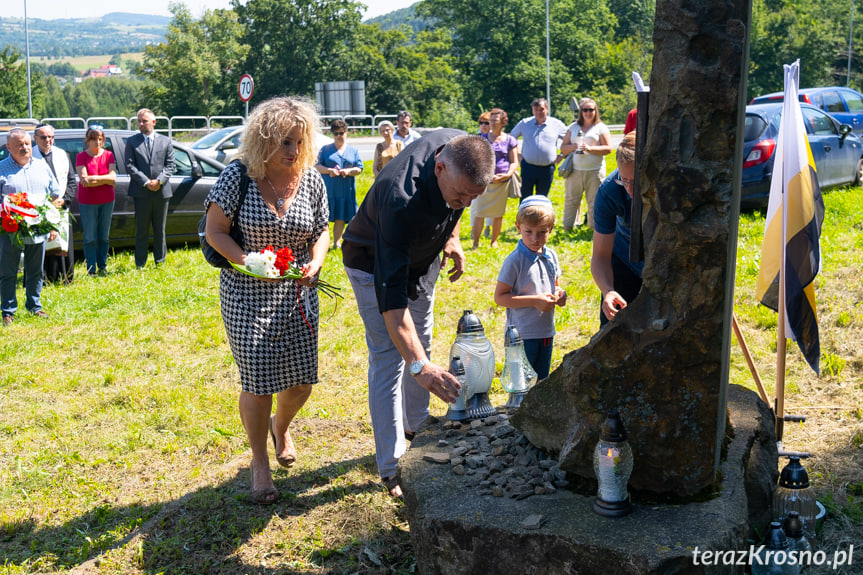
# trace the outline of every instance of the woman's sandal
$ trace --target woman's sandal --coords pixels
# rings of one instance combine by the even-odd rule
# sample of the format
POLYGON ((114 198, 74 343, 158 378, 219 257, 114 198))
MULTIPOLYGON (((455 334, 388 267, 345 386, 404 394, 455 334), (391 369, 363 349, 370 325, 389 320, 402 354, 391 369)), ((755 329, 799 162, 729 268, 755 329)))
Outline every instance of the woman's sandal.
POLYGON ((295 448, 286 456, 280 455, 278 451, 276 436, 273 429, 274 416, 271 416, 270 423, 270 433, 274 448, 277 461, 279 465, 285 468, 291 468, 295 465, 297 458, 297 452, 295 448))
POLYGON ((250 473, 251 477, 250 484, 250 497, 254 503, 262 505, 272 505, 278 500, 280 495, 278 491, 273 487, 258 489, 254 489, 254 460, 250 465, 250 473))
POLYGON ((398 500, 403 500, 404 496, 401 489, 396 476, 394 475, 389 477, 382 477, 382 482, 383 486, 387 489, 391 497, 398 500))

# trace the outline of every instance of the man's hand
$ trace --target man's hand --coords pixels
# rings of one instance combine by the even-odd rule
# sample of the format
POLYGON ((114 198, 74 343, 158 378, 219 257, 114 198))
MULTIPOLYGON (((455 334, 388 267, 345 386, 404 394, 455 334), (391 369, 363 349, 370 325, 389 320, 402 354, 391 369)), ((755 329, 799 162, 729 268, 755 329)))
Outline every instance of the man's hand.
MULTIPOLYGON (((441 263, 441 269, 445 268, 447 263, 447 259, 452 259, 452 267, 446 272, 449 277, 449 282, 455 282, 461 277, 465 270, 466 258, 457 235, 452 235, 443 248, 443 257, 441 263)), ((458 228, 456 228, 455 234, 458 234, 458 228)))
POLYGON ((65 203, 63 197, 59 197, 53 200, 53 205, 59 209, 59 208, 63 208, 65 207, 65 203))
POLYGON ((146 187, 152 191, 157 191, 161 188, 161 183, 156 179, 151 179, 146 185, 146 187))
POLYGON ((612 290, 603 295, 602 307, 602 311, 609 320, 613 318, 619 311, 627 306, 627 302, 617 291, 612 290))
POLYGON ((445 402, 452 403, 457 399, 460 393, 461 386, 455 376, 442 367, 431 363, 427 363, 420 374, 414 377, 419 385, 445 402))

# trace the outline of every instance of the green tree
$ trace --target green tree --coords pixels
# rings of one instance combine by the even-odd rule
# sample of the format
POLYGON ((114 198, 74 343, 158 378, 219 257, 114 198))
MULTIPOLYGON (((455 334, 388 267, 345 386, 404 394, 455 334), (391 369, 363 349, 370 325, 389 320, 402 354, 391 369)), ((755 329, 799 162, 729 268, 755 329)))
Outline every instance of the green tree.
POLYGON ((828 3, 813 3, 801 0, 755 0, 753 4, 753 24, 750 39, 750 60, 748 84, 748 94, 752 97, 766 93, 783 90, 783 65, 791 63, 799 58, 801 62, 800 77, 800 87, 827 85, 835 83, 833 76, 837 55, 844 51, 847 58, 847 26, 840 24, 839 16, 828 3))
POLYGON ((244 29, 243 41, 250 47, 243 71, 251 73, 255 81, 255 102, 277 95, 293 94, 313 96, 315 82, 363 79, 344 77, 354 58, 348 47, 354 45, 355 36, 361 24, 362 4, 353 0, 249 0, 245 3, 233 0, 233 6, 244 29))
POLYGON ((77 84, 71 82, 66 84, 63 93, 71 116, 86 118, 96 116, 120 116, 126 118, 133 116, 142 105, 144 89, 147 85, 145 81, 128 78, 91 78, 77 84))
MULTIPOLYGON (((13 118, 22 118, 28 116, 27 72, 26 65, 21 59, 22 53, 11 45, 7 45, 0 54, 0 117, 13 118)), ((31 95, 34 113, 38 110, 44 91, 41 81, 41 75, 31 70, 31 95)))
POLYGON ((171 3, 172 16, 165 42, 147 47, 144 52, 143 75, 155 82, 145 87, 145 98, 150 108, 169 115, 217 115, 238 112, 240 107, 236 96, 236 84, 242 74, 241 65, 249 51, 249 46, 239 41, 244 30, 233 10, 207 10, 200 20, 193 19, 188 8, 183 3, 171 3))
POLYGON ((611 12, 616 16, 618 23, 616 33, 619 38, 629 38, 635 36, 648 40, 652 37, 656 4, 656 0, 608 0, 608 6, 611 12))
POLYGON ((345 77, 364 80, 366 85, 366 105, 369 113, 393 113, 402 109, 410 109, 416 124, 461 127, 472 127, 473 123, 463 105, 462 90, 458 81, 460 76, 453 67, 454 59, 451 55, 452 40, 450 34, 445 30, 424 31, 417 34, 415 43, 409 40, 410 28, 405 26, 396 29, 384 30, 378 25, 361 25, 351 47, 351 59, 346 62, 345 77))
MULTIPOLYGON (((452 53, 455 58, 455 66, 462 76, 467 109, 487 109, 493 106, 500 106, 509 113, 511 124, 530 113, 530 103, 533 98, 546 95, 545 3, 540 0, 509 0, 503 3, 491 0, 427 0, 418 5, 418 14, 435 20, 437 29, 452 30, 452 53)), ((616 20, 604 0, 562 0, 551 5, 551 61, 552 111, 566 109, 566 103, 577 92, 583 95, 589 94, 603 66, 601 56, 607 40, 614 37, 616 20)))
POLYGON ((48 75, 42 78, 45 89, 45 96, 39 110, 36 115, 39 117, 51 117, 56 118, 69 116, 69 109, 64 96, 62 88, 57 78, 52 75, 48 75))

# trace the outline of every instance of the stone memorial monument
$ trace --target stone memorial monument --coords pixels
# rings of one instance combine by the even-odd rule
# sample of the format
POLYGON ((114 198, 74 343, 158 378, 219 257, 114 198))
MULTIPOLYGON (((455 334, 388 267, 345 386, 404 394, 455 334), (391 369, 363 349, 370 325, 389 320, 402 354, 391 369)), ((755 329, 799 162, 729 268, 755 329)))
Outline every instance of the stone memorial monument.
POLYGON ((644 284, 639 296, 584 347, 568 354, 559 368, 530 391, 511 421, 490 419, 464 429, 432 423, 401 460, 400 472, 418 565, 422 573, 742 573, 742 569, 693 565, 692 545, 719 550, 743 548, 751 524, 769 520, 769 497, 777 475, 772 415, 754 393, 728 384, 742 145, 738 138, 744 114, 751 0, 657 0, 655 23, 653 68, 650 75, 649 118, 637 171, 643 203, 644 284), (588 483, 593 479, 592 454, 607 411, 619 410, 633 452, 634 468, 628 485, 634 493, 635 513, 620 519, 600 518, 591 511, 591 493, 566 490, 568 479, 588 483))

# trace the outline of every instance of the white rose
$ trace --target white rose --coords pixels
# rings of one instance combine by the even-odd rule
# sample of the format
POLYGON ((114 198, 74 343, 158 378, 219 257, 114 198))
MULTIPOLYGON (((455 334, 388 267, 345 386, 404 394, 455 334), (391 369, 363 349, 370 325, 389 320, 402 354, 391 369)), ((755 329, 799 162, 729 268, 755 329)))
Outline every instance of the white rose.
POLYGON ((59 225, 62 221, 62 216, 57 208, 53 204, 49 204, 48 209, 45 214, 45 219, 50 223, 55 225, 59 225))

